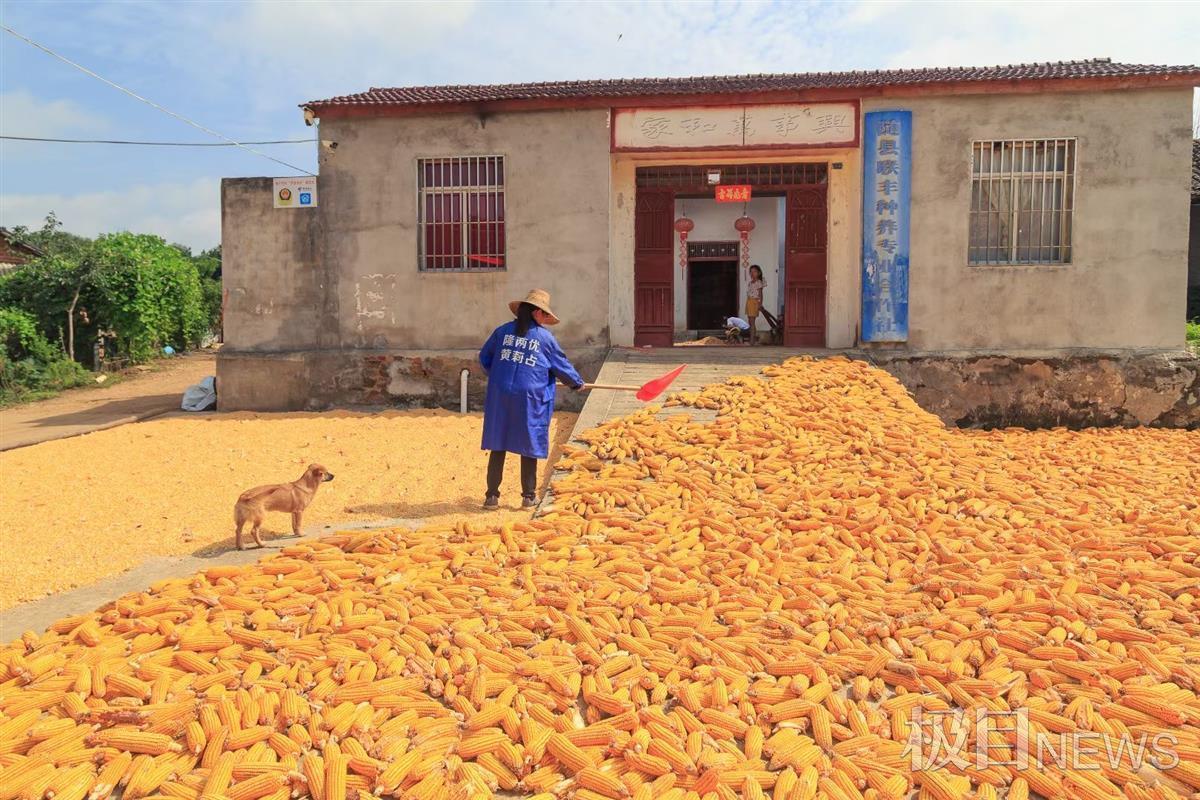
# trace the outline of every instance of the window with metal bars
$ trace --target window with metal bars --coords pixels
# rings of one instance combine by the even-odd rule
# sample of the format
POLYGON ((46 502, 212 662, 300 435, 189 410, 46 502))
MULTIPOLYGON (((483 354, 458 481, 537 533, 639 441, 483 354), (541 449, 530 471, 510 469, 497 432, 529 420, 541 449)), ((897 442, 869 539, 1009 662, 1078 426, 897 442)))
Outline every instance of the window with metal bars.
POLYGON ((971 197, 968 259, 972 265, 1071 264, 1072 236, 1076 165, 1076 140, 1072 138, 974 141, 972 145, 971 197))
POLYGON ((421 271, 496 271, 505 269, 506 257, 504 185, 504 156, 466 156, 418 159, 418 264, 421 271))

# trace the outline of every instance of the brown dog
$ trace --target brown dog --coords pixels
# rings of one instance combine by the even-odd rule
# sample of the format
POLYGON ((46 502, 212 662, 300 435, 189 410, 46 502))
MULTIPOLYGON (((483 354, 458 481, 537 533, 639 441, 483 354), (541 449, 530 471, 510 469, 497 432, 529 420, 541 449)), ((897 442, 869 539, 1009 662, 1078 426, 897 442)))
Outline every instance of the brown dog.
POLYGON ((239 550, 243 550, 242 531, 245 523, 250 522, 252 527, 250 532, 257 547, 264 546, 259 534, 261 525, 268 511, 291 513, 293 534, 300 536, 303 513, 314 497, 321 483, 333 480, 334 476, 319 464, 311 464, 299 479, 291 483, 259 486, 242 493, 235 504, 236 544, 239 550))

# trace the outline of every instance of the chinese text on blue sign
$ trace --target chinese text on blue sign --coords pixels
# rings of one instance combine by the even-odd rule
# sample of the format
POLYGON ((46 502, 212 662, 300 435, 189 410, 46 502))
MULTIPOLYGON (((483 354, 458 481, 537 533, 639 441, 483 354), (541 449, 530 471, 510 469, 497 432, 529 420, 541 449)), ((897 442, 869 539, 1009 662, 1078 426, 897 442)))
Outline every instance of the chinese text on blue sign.
POLYGON ((912 119, 910 111, 878 111, 864 114, 864 126, 862 308, 862 339, 866 342, 902 342, 908 339, 909 224, 910 219, 912 119))

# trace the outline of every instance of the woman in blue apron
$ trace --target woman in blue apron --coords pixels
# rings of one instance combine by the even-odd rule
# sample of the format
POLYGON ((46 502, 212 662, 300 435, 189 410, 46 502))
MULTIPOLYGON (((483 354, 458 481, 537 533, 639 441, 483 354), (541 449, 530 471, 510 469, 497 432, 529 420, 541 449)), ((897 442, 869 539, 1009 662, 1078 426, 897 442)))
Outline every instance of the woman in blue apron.
POLYGON ((517 453, 521 458, 522 507, 529 508, 536 505, 537 460, 548 456, 550 420, 554 405, 556 379, 579 391, 584 382, 565 355, 548 327, 560 322, 550 307, 550 296, 545 290, 532 290, 524 300, 513 301, 508 305, 517 319, 496 328, 480 351, 480 361, 488 376, 481 449, 491 451, 484 508, 498 507, 506 453, 517 453))

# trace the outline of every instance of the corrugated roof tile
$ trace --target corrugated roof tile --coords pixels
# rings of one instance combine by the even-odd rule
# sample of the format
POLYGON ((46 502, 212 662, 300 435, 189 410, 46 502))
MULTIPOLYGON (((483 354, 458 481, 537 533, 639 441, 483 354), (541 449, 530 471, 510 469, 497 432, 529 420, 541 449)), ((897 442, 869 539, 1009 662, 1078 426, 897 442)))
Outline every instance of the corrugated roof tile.
POLYGON ((314 109, 344 106, 427 106, 521 100, 553 100, 568 101, 572 99, 727 94, 824 89, 862 89, 892 86, 1020 80, 1041 80, 1183 75, 1191 74, 1200 77, 1200 67, 1113 63, 1110 58, 979 67, 958 67, 810 73, 588 80, 488 85, 455 85, 400 87, 374 87, 365 92, 312 101, 303 106, 314 109))

